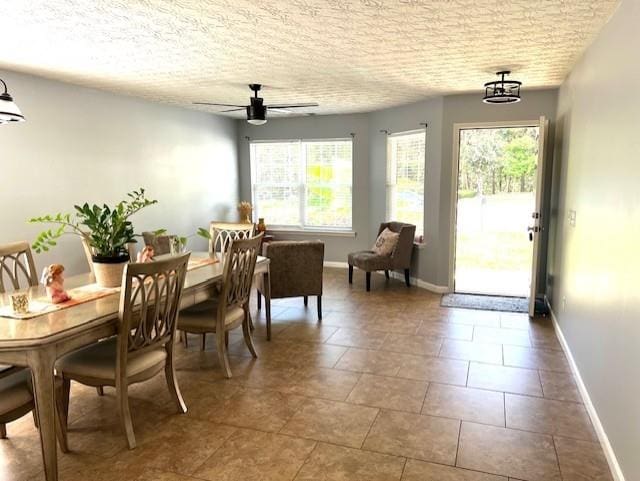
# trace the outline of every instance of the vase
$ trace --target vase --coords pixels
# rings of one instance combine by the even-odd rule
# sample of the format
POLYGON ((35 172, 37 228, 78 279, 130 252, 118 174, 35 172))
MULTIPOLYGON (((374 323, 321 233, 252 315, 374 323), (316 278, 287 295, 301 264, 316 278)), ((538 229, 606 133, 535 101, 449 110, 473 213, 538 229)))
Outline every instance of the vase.
POLYGON ((129 254, 125 254, 116 257, 92 256, 94 271, 96 282, 99 286, 107 288, 120 287, 122 283, 122 278, 125 266, 129 261, 129 254))
POLYGON ((265 232, 267 228, 263 218, 259 218, 259 221, 257 226, 257 230, 260 234, 261 233, 265 232))

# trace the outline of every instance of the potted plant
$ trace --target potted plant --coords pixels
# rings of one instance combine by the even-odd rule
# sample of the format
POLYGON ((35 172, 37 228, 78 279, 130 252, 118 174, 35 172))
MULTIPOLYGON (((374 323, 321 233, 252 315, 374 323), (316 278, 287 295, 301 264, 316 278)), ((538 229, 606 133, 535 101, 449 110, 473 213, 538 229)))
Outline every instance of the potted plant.
POLYGON ((157 203, 157 200, 146 199, 145 190, 141 189, 126 194, 128 198, 111 207, 105 204, 101 206, 85 204, 75 206, 75 215, 58 213, 54 215, 47 215, 30 219, 30 223, 46 223, 58 225, 56 229, 45 230, 39 234, 33 244, 33 249, 37 252, 47 251, 52 247, 57 245, 57 241, 62 235, 71 234, 79 236, 91 252, 95 277, 97 284, 103 287, 115 287, 120 286, 124 266, 130 259, 127 248, 127 244, 136 242, 133 226, 129 218, 142 209, 157 203))

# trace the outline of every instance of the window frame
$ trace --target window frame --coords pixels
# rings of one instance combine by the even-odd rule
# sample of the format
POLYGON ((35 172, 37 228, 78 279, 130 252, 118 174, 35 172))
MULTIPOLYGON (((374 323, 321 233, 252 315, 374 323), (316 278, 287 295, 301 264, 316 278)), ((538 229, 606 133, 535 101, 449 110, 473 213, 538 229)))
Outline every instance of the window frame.
POLYGON ((298 185, 299 193, 299 214, 300 224, 294 225, 280 224, 269 222, 269 230, 279 232, 300 232, 323 233, 342 235, 356 235, 353 231, 353 213, 354 201, 353 196, 354 174, 354 137, 339 137, 337 138, 319 138, 279 139, 259 139, 249 141, 250 156, 249 154, 250 171, 251 197, 255 212, 258 213, 258 204, 256 198, 256 166, 254 162, 253 149, 256 144, 288 144, 297 143, 299 150, 299 181, 298 185), (317 226, 305 225, 307 196, 306 168, 307 156, 305 144, 314 143, 329 143, 331 142, 349 142, 351 149, 351 178, 350 221, 348 226, 317 226))
POLYGON ((403 221, 400 219, 392 219, 393 215, 395 201, 395 197, 397 185, 397 165, 393 166, 396 157, 392 155, 392 140, 395 138, 412 135, 421 134, 424 136, 424 144, 423 175, 424 179, 423 192, 423 199, 422 222, 422 226, 416 226, 416 235, 424 236, 426 231, 425 198, 426 193, 427 157, 427 128, 421 128, 405 131, 390 133, 386 136, 386 206, 386 216, 388 220, 394 220, 403 221))

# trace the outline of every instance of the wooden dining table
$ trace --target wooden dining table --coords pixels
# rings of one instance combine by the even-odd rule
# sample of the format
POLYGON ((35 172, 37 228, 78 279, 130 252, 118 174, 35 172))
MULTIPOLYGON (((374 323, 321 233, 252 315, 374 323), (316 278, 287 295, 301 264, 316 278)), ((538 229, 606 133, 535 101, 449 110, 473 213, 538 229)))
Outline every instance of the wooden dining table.
MULTIPOLYGON (((16 319, 8 317, 0 317, 0 363, 27 367, 31 370, 46 481, 58 481, 55 415, 54 365, 57 359, 74 350, 115 334, 117 330, 119 299, 119 291, 106 296, 29 319, 16 319)), ((215 294, 217 285, 222 282, 223 266, 222 261, 197 266, 187 271, 182 298, 181 307, 185 308, 210 298, 215 294)), ((269 258, 258 256, 254 275, 263 277, 268 333, 270 330, 270 297, 269 258)), ((69 289, 95 283, 94 275, 88 273, 69 277, 64 286, 69 289)), ((42 285, 28 289, 31 299, 43 298, 46 294, 42 285)), ((191 259, 203 259, 215 255, 207 252, 192 252, 191 259)), ((0 298, 0 306, 10 305, 10 294, 2 294, 0 298)))

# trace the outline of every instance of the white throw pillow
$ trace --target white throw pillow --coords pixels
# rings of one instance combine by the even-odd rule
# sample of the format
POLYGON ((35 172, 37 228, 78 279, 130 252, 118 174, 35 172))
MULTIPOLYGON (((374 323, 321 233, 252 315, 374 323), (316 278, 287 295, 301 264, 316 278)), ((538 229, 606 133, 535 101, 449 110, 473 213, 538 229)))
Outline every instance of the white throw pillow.
POLYGON ((383 256, 390 256, 393 252, 398 241, 399 233, 393 232, 386 227, 379 235, 372 250, 375 254, 383 256))

